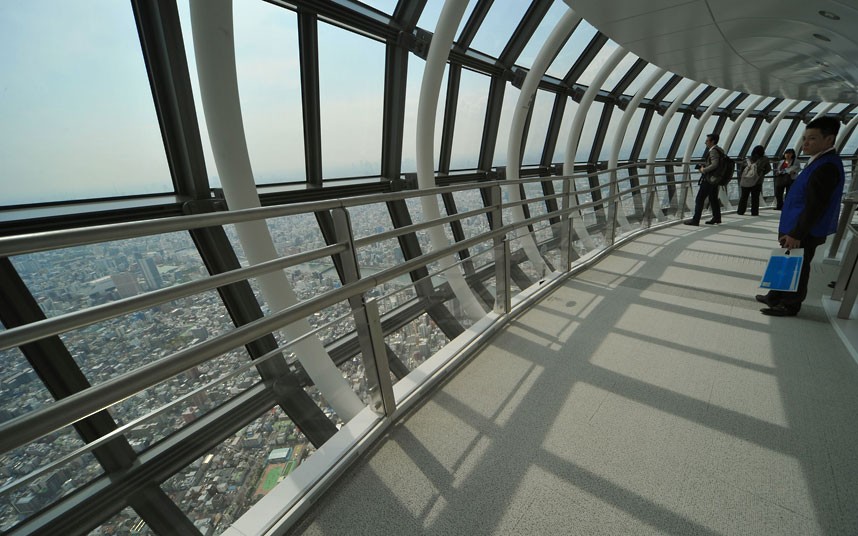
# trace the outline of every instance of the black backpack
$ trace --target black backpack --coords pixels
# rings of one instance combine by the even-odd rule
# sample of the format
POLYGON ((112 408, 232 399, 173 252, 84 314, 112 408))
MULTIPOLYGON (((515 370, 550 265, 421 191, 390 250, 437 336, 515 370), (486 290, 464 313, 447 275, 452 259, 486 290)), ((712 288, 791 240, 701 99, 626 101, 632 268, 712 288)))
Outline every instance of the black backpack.
POLYGON ((720 156, 719 169, 717 172, 719 179, 718 186, 722 186, 726 187, 729 182, 734 178, 735 172, 735 161, 728 156, 724 151, 719 148, 720 156))

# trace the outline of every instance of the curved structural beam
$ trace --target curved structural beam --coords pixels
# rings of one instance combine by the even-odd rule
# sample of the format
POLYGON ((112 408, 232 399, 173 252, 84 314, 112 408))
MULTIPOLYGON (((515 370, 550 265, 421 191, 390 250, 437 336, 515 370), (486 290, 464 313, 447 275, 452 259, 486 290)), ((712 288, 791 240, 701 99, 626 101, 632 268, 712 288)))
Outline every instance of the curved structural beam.
POLYGON ((776 128, 785 115, 791 111, 798 103, 800 101, 793 101, 779 112, 769 125, 761 143, 765 147, 769 144, 776 128))
MULTIPOLYGON (((202 101, 213 153, 226 200, 231 210, 261 207, 254 181, 247 148, 239 100, 233 36, 232 0, 190 0, 193 38, 202 101)), ((318 338, 309 337, 295 345, 294 350, 303 367, 340 418, 347 422, 365 407, 346 382, 341 372, 333 363, 318 338)), ((265 220, 234 224, 249 264, 258 264, 278 257, 265 220)), ((284 272, 278 271, 257 278, 261 292, 273 313, 294 305, 298 301, 284 272)), ((310 331, 309 322, 302 320, 286 327, 283 331, 290 340, 296 339, 310 331)))
MULTIPOLYGON (((571 126, 564 158, 564 175, 569 176, 573 174, 576 153, 579 145, 584 123, 590 108, 597 94, 607 77, 616 67, 628 52, 618 45, 617 47, 600 70, 582 97, 571 126)), ((583 223, 583 217, 573 218, 573 223, 577 223, 576 230, 589 249, 592 249, 594 245, 583 223)), ((567 196, 571 203, 577 204, 577 195, 567 196)), ((573 190, 578 190, 573 179, 571 185, 573 190)))
MULTIPOLYGON (((416 141, 416 161, 418 185, 420 189, 435 188, 435 181, 433 161, 435 120, 444 69, 449 55, 455 32, 466 8, 467 2, 447 0, 442 9, 430 46, 422 80, 418 107, 416 141)), ((451 288, 471 321, 475 322, 486 314, 466 282, 459 268, 454 265, 454 258, 446 257, 439 261, 449 282, 451 288)), ((436 196, 430 198, 423 196, 421 200, 422 209, 427 222, 441 218, 436 196)), ((440 225, 427 229, 433 249, 438 250, 446 247, 450 244, 440 225)))
MULTIPOLYGON (((582 19, 570 8, 562 17, 542 46, 524 80, 514 111, 507 150, 507 180, 518 180, 520 176, 522 142, 526 120, 534 99, 540 81, 552 61, 571 34, 582 19)), ((534 235, 529 232, 521 237, 524 251, 534 267, 544 275, 546 270, 546 265, 538 249, 534 235)), ((519 184, 502 186, 511 202, 521 201, 521 189, 519 184)), ((517 223, 525 220, 523 206, 514 206, 511 211, 512 219, 517 223)), ((528 228, 522 227, 521 232, 525 234, 528 228)))
MULTIPOLYGON (((618 164, 622 141, 626 136, 629 124, 644 97, 667 70, 658 67, 647 80, 643 84, 628 104, 620 121, 613 140, 612 151, 609 160, 608 169, 616 169, 618 164)), ((623 228, 627 228, 629 225, 623 210, 618 210, 618 216, 623 228)), ((616 192, 616 176, 612 188, 612 194, 616 192)))
MULTIPOLYGON (((678 109, 693 91, 699 88, 701 84, 690 84, 688 88, 677 96, 665 112, 660 122, 657 130, 651 142, 650 154, 647 159, 647 168, 650 174, 648 185, 651 188, 656 181, 655 168, 654 164, 668 125, 678 109)), ((647 214, 652 214, 655 197, 657 193, 650 189, 650 196, 647 202, 647 214)), ((657 220, 660 221, 664 219, 664 215, 660 209, 657 213, 657 220)))
POLYGON ((727 137, 721 141, 720 145, 727 155, 737 134, 742 123, 759 104, 763 102, 766 98, 765 96, 759 96, 743 110, 734 122, 732 127, 727 137))

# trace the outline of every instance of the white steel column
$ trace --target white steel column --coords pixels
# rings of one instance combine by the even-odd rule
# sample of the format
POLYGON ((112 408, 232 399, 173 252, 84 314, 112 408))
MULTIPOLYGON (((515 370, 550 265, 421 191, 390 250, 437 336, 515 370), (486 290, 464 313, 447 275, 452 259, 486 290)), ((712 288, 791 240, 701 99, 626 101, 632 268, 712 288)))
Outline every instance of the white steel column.
MULTIPOLYGON (((443 74, 456 30, 465 10, 467 2, 459 0, 447 0, 443 7, 430 45, 423 76, 418 107, 416 139, 416 161, 418 184, 420 190, 435 188, 435 180, 433 160, 435 119, 443 74)), ((467 284, 459 268, 452 257, 443 257, 439 262, 455 295, 472 322, 484 317, 486 313, 467 284)), ((422 196, 420 200, 426 222, 441 218, 436 196, 422 196)), ((450 245, 440 225, 427 229, 433 249, 440 250, 450 245)))
MULTIPOLYGON (((610 74, 627 53, 622 47, 618 46, 597 74, 581 99, 571 126, 564 159, 564 175, 571 176, 574 169, 575 157, 580 140, 587 114, 601 86, 610 74)), ((593 249, 594 245, 583 221, 583 213, 580 218, 573 218, 573 224, 577 224, 575 228, 579 236, 589 249, 593 249)), ((573 179, 572 182, 573 195, 569 196, 570 201, 577 206, 577 197, 573 192, 578 190, 573 179)))
MULTIPOLYGON (((659 124, 659 126, 652 140, 650 148, 650 153, 647 160, 647 167, 651 174, 649 184, 651 187, 656 181, 655 168, 654 164, 668 125, 678 109, 695 89, 699 88, 701 84, 690 84, 688 88, 677 96, 665 112, 659 124)), ((658 222, 665 218, 660 208, 656 213, 658 222)), ((654 199, 649 199, 647 206, 651 208, 654 203, 654 199)), ((657 192, 653 191, 650 195, 655 196, 657 192)), ((673 179, 676 180, 676 174, 673 179)))
MULTIPOLYGON (((254 181, 247 148, 239 100, 233 36, 232 0, 190 0, 194 48, 202 101, 213 153, 226 200, 231 210, 261 207, 254 181)), ((309 337, 292 347, 302 365, 339 417, 347 422, 365 407, 332 361, 317 337, 309 337)), ((250 265, 258 264, 278 257, 265 220, 235 224, 238 236, 250 265)), ((284 272, 279 271, 258 277, 259 288, 272 313, 293 305, 298 301, 284 272)), ((288 339, 293 340, 310 331, 309 322, 302 320, 283 329, 288 339)))
MULTIPOLYGON (((528 113, 534 101, 539 82, 555 56, 582 19, 570 8, 559 21, 548 38, 543 44, 524 80, 514 111, 507 150, 507 179, 512 181, 520 179, 521 149, 524 129, 528 113)), ((536 270, 545 275, 546 265, 540 253, 534 236, 525 226, 517 231, 528 258, 536 270)), ((511 202, 521 201, 520 184, 504 185, 503 188, 511 202)), ((523 206, 516 206, 511 208, 511 216, 514 222, 521 222, 525 220, 523 206)))
MULTIPOLYGON (((666 70, 662 68, 657 68, 647 80, 642 85, 628 104, 616 130, 612 146, 612 151, 609 159, 608 168, 613 169, 617 168, 622 142, 626 135, 629 124, 644 97, 654 85, 664 74, 666 70)), ((618 213, 622 228, 628 228, 629 225, 624 210, 619 210, 618 213)), ((618 206, 622 205, 618 201, 618 206)))
POLYGON ((779 112, 769 125, 765 134, 762 140, 761 144, 765 147, 770 143, 772 137, 777 126, 786 114, 794 108, 799 102, 794 100, 792 102, 779 112))

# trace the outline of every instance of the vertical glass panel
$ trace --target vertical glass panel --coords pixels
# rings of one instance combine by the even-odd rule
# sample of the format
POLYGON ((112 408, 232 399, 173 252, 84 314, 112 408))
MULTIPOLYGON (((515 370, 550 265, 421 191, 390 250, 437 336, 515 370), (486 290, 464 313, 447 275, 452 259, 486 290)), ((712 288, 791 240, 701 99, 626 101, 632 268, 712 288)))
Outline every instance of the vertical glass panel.
POLYGON ((764 110, 775 98, 773 97, 767 97, 762 100, 755 108, 755 110, 760 111, 764 110))
MULTIPOLYGON (((192 30, 192 23, 190 13, 189 1, 177 2, 185 50, 187 58, 191 84, 194 97, 194 102, 201 139, 203 152, 206 164, 206 170, 211 187, 221 187, 218 172, 214 158, 208 133, 204 110, 201 98, 201 93, 195 58, 192 30)), ((240 7, 234 6, 234 10, 238 11, 240 7)), ((241 2, 242 7, 247 2, 241 2)))
POLYGON ((466 69, 462 69, 460 81, 459 95, 450 164, 452 169, 472 169, 477 168, 490 83, 490 79, 486 76, 466 69))
POLYGON ((617 65, 609 74, 605 81, 602 85, 602 89, 609 91, 613 91, 613 90, 623 77, 625 77, 629 70, 635 63, 638 59, 638 57, 631 53, 627 53, 620 61, 617 65))
POLYGON ((519 57, 515 62, 516 64, 529 69, 535 60, 543 45, 557 25, 564 13, 568 11, 568 6, 563 2, 555 2, 551 7, 536 29, 519 57))
POLYGON ((385 341, 388 345, 410 371, 415 369, 427 359, 447 344, 448 340, 432 318, 424 313, 410 323, 386 336, 385 341))
MULTIPOLYGON (((578 109, 578 103, 568 96, 567 100, 555 150, 553 160, 554 163, 564 163, 571 127, 578 109)), ((564 175, 571 175, 572 170, 564 170, 564 175)))
POLYGON ((804 121, 800 121, 792 136, 791 136, 786 148, 791 148, 795 149, 799 157, 807 157, 801 151, 801 146, 805 129, 806 129, 806 124, 804 121))
POLYGON ((249 154, 256 184, 265 184, 290 181, 302 182, 306 179, 300 73, 296 16, 294 12, 263 2, 235 2, 234 10, 236 64, 242 115, 249 154))
MULTIPOLYGON (((754 137, 750 146, 751 150, 752 148, 758 145, 763 145, 767 152, 768 153, 769 148, 764 145, 764 138, 769 125, 763 120, 761 124, 754 137)), ((756 118, 753 119, 756 121, 756 118)))
POLYGON ((608 40, 585 69, 581 76, 574 82, 587 86, 589 86, 605 64, 618 45, 612 41, 608 40))
POLYGON ((0 71, 3 75, 0 109, 0 162, 4 163, 0 183, 0 205, 9 205, 168 192, 174 190, 131 7, 128 3, 96 0, 87 4, 45 1, 18 3, 0 2, 0 71))
MULTIPOLYGON (((639 108, 635 110, 621 141, 619 152, 619 160, 625 160, 630 158, 632 149, 638 135, 646 135, 646 133, 639 133, 640 126, 646 110, 639 108)), ((646 156, 647 152, 642 152, 642 155, 646 156)))
POLYGON ((495 149, 495 153, 492 162, 492 166, 506 166, 508 161, 508 143, 514 109, 519 97, 520 90, 510 84, 506 84, 495 149))
MULTIPOLYGON (((665 96, 664 101, 667 102, 672 103, 679 95, 687 90, 689 86, 694 86, 699 85, 699 83, 687 78, 684 78, 665 96)), ((686 102, 690 102, 690 99, 686 99, 686 102)), ((692 91, 692 95, 695 93, 692 91)))
POLYGON ((361 4, 362 3, 372 7, 389 15, 393 13, 397 4, 397 0, 362 0, 361 4))
MULTIPOLYGON (((402 167, 403 172, 412 172, 416 170, 416 142, 417 119, 422 80, 425 67, 425 61, 414 55, 409 55, 408 71, 406 91, 406 101, 403 136, 402 167)), ((438 98, 438 106, 436 110, 433 144, 434 148, 433 159, 433 169, 437 170, 440 157, 440 150, 444 112, 446 104, 446 91, 449 67, 445 70, 441 83, 441 91, 438 98)))
POLYGON ((773 112, 780 112, 793 102, 795 101, 791 99, 783 99, 773 108, 773 112))
MULTIPOLYGON (((658 68, 658 67, 652 64, 647 64, 638 76, 634 78, 627 88, 624 93, 631 96, 635 96, 643 85, 652 75, 658 68)), ((662 78, 656 81, 653 87, 658 87, 658 83, 662 78)))
POLYGON ((323 173, 326 178, 349 176, 374 176, 380 174, 385 52, 383 44, 325 23, 319 22, 318 27, 323 173))
POLYGON ((654 98, 655 95, 660 92, 667 82, 673 78, 674 74, 669 72, 665 72, 662 76, 646 94, 644 98, 650 99, 654 98))
POLYGON ((666 158, 670 147, 674 139, 677 134, 677 130, 680 124, 682 115, 681 113, 675 113, 670 119, 668 125, 665 130, 665 134, 659 144, 659 147, 657 153, 657 158, 666 158))
MULTIPOLYGON (((685 100, 684 104, 690 104, 694 102, 698 99, 703 92, 707 90, 709 86, 705 84, 701 84, 700 87, 694 89, 685 100)), ((717 91, 712 93, 718 93, 717 91)))
POLYGON ((493 4, 476 34, 470 48, 477 50, 494 57, 498 57, 507 44, 530 4, 529 0, 507 0, 503 2, 493 4))
MULTIPOLYGON (((419 18, 417 26, 430 32, 434 33, 444 4, 444 0, 428 0, 419 18)), ((457 39, 478 2, 469 2, 463 15, 456 33, 454 34, 457 39)))
POLYGON ((586 22, 582 20, 579 24, 558 55, 551 64, 547 70, 547 74, 555 77, 561 79, 565 78, 569 71, 596 33, 596 29, 586 22))
POLYGON ((768 144, 771 151, 776 151, 780 147, 789 128, 793 120, 784 118, 778 122, 768 144))
POLYGON ((587 112, 587 115, 583 127, 575 158, 576 162, 589 161, 590 156, 596 139, 596 134, 602 114, 603 102, 594 101, 587 112))
MULTIPOLYGON (((858 132, 854 128, 850 136, 846 140, 840 153, 846 158, 852 157, 858 150, 858 132)), ((853 187, 855 186, 853 183, 853 187)))
POLYGON ((613 153, 614 149, 614 142, 621 119, 625 111, 611 104, 612 108, 612 112, 605 132, 601 149, 598 156, 598 160, 603 161, 607 161, 613 153))
POLYGON ((737 154, 742 148, 748 136, 753 123, 753 118, 746 118, 736 126, 733 127, 738 129, 735 136, 734 136, 732 145, 727 149, 730 154, 737 154))
POLYGON ((662 119, 662 117, 655 113, 644 110, 644 116, 647 112, 652 114, 650 120, 648 128, 638 133, 638 135, 643 137, 643 141, 639 158, 644 159, 649 159, 653 144, 654 137, 662 119))
POLYGON ((526 165, 531 164, 539 164, 542 156, 554 102, 555 94, 544 91, 537 90, 534 101, 532 115, 525 147, 524 157, 521 162, 526 165))

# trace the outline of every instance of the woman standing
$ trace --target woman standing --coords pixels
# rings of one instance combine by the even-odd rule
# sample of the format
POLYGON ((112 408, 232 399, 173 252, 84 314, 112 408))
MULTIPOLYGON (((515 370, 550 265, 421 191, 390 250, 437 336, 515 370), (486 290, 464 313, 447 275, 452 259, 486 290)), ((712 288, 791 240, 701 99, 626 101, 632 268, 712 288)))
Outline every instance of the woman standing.
POLYGON ((743 215, 746 211, 749 195, 751 199, 751 215, 757 216, 759 212, 759 201, 762 189, 762 185, 764 177, 772 168, 769 160, 765 155, 765 151, 763 146, 759 145, 753 148, 751 155, 745 162, 740 181, 741 194, 737 209, 737 215, 743 215))
POLYGON ((796 158, 796 152, 792 149, 787 149, 783 155, 783 159, 775 169, 774 178, 774 191, 776 202, 775 210, 782 210, 784 199, 796 177, 800 171, 800 165, 796 158))

